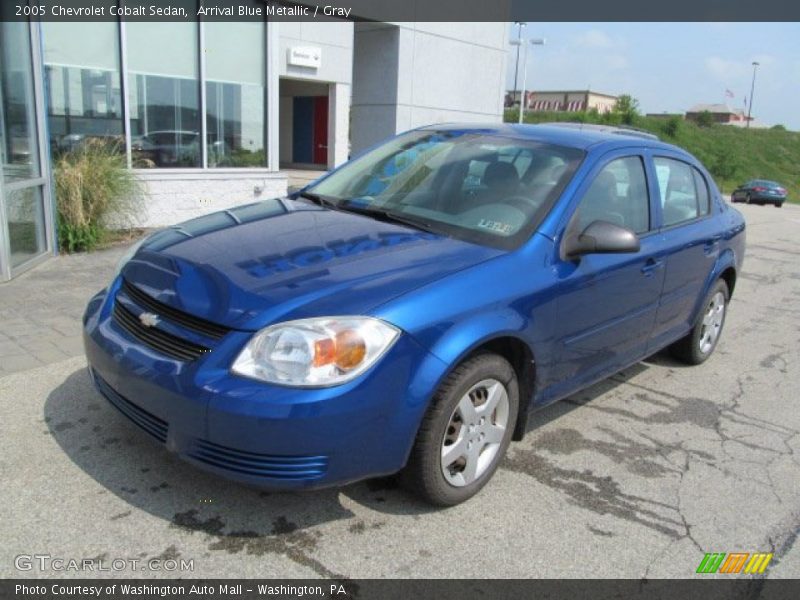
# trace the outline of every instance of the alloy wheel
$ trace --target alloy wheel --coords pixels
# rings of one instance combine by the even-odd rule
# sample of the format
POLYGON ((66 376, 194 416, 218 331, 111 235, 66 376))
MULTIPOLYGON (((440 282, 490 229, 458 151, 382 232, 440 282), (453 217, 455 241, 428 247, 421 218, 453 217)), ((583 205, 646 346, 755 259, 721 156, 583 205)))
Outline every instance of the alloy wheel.
POLYGON ((710 352, 713 348, 721 330, 724 319, 725 309, 725 295, 721 292, 717 292, 710 301, 703 316, 701 330, 699 338, 699 349, 704 354, 710 352))
POLYGON ((509 420, 509 398, 505 385, 496 379, 485 379, 472 386, 462 397, 456 406, 449 420, 441 445, 441 468, 447 482, 456 487, 463 487, 476 481, 489 469, 495 459, 505 436, 509 420))

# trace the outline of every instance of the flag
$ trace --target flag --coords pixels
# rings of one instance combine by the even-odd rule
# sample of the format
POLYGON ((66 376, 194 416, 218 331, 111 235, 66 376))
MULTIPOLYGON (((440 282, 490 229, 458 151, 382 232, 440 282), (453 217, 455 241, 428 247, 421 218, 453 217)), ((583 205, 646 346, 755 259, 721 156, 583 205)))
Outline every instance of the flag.
POLYGON ((734 93, 728 89, 726 89, 725 92, 725 96, 731 98, 735 97, 734 96, 734 93))

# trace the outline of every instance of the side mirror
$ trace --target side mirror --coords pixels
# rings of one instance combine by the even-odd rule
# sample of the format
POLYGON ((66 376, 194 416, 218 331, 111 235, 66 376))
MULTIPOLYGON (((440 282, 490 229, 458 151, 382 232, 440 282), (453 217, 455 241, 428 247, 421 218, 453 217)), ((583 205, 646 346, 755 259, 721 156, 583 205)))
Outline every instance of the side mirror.
POLYGON ((629 229, 606 221, 596 220, 591 223, 578 235, 568 235, 564 241, 563 250, 564 256, 568 258, 575 258, 585 254, 608 253, 634 253, 640 250, 640 241, 637 235, 629 229))

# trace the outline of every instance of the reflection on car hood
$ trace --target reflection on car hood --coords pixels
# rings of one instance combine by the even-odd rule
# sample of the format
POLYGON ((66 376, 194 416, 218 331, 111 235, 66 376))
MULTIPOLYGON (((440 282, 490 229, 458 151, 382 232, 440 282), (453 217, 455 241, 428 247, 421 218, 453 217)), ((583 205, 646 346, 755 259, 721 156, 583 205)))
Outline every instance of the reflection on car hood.
POLYGON ((123 270, 124 278, 161 302, 207 320, 238 329, 256 329, 279 320, 336 314, 366 314, 373 308, 404 293, 502 253, 498 250, 375 220, 365 216, 332 210, 289 199, 274 199, 208 215, 159 232, 150 237, 123 270))

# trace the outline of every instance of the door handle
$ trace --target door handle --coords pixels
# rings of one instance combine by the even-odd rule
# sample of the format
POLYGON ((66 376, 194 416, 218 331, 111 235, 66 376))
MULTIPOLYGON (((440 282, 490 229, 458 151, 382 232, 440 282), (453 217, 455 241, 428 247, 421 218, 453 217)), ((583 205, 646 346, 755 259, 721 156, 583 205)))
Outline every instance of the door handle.
POLYGON ((641 268, 641 272, 647 277, 652 276, 654 272, 663 266, 663 260, 657 260, 653 258, 649 258, 641 268))

